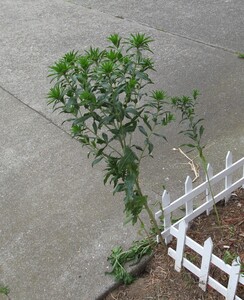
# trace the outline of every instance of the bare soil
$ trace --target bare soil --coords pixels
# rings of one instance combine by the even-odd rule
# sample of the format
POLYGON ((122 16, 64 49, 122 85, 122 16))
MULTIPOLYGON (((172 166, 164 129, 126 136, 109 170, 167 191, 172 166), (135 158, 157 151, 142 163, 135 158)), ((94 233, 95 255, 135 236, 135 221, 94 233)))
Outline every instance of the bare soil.
MULTIPOLYGON (((135 282, 129 286, 121 286, 109 294, 104 300, 193 300, 221 300, 225 298, 210 287, 204 293, 198 286, 198 279, 192 274, 183 268, 180 274, 174 270, 174 260, 167 255, 167 247, 157 247, 153 257, 147 266, 144 273, 135 282)), ((189 236, 202 245, 207 238, 211 237, 213 241, 214 247, 213 253, 227 262, 231 264, 232 260, 234 256, 239 256, 244 267, 244 189, 240 189, 233 193, 226 205, 223 200, 217 208, 221 218, 221 226, 217 225, 216 217, 213 211, 208 217, 204 214, 200 216, 192 222, 187 234, 189 236)), ((216 267, 210 266, 210 275, 215 278, 224 285, 227 286, 229 276, 216 267)), ((196 253, 186 247, 185 256, 199 266, 201 259, 196 253)), ((241 299, 244 299, 244 286, 239 283, 237 293, 241 299)), ((176 243, 174 239, 169 246, 175 249, 176 243)), ((244 277, 244 268, 242 268, 243 275, 244 277)))

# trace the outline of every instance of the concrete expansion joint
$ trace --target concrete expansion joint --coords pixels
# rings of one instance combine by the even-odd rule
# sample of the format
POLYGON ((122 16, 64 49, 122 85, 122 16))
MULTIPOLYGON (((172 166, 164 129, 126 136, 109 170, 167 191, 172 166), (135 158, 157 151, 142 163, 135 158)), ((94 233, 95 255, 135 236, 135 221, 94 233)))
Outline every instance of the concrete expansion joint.
POLYGON ((0 89, 1 89, 6 93, 8 94, 33 112, 37 114, 41 117, 45 119, 48 123, 54 126, 64 133, 70 136, 71 135, 60 126, 56 124, 49 118, 43 113, 33 108, 29 105, 24 102, 12 93, 0 85, 0 89))
POLYGON ((113 15, 91 7, 82 5, 72 2, 72 3, 83 7, 87 9, 95 11, 118 19, 125 20, 129 22, 135 23, 148 28, 170 35, 184 39, 188 40, 195 43, 201 44, 205 46, 228 52, 232 54, 237 52, 236 51, 232 49, 230 49, 217 45, 205 42, 201 40, 195 39, 185 35, 183 35, 173 32, 168 31, 162 28, 158 28, 146 23, 137 21, 132 19, 129 19, 121 15, 113 15))

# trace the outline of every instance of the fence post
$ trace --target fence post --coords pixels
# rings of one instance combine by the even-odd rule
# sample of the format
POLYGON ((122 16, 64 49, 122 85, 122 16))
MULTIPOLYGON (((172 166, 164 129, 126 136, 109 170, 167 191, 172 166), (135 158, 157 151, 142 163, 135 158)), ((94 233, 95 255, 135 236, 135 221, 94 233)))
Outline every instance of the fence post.
MULTIPOLYGON (((185 183, 185 194, 187 194, 192 191, 192 180, 190 176, 187 176, 185 183)), ((186 211, 186 215, 190 215, 193 211, 193 199, 191 198, 186 202, 185 207, 186 211)), ((188 223, 187 226, 188 228, 188 223)))
MULTIPOLYGON (((208 176, 206 176, 206 181, 208 181, 208 177, 210 181, 213 176, 213 169, 211 165, 209 163, 207 167, 207 172, 208 176)), ((211 200, 212 198, 209 188, 206 188, 206 202, 212 201, 211 200)), ((211 210, 212 210, 212 207, 206 210, 206 214, 209 215, 211 210)))
MULTIPOLYGON (((232 162, 232 154, 229 150, 226 156, 226 166, 225 166, 227 170, 230 166, 231 168, 232 162)), ((225 176, 225 189, 227 189, 231 186, 232 182, 232 174, 225 176)), ((225 204, 228 200, 230 195, 229 195, 225 197, 225 204)))
MULTIPOLYGON (((162 196, 162 203, 163 209, 169 205, 170 205, 170 195, 165 189, 162 196)), ((165 212, 163 212, 164 214, 164 230, 165 230, 171 227, 171 213, 165 214, 165 212)), ((167 244, 172 240, 172 236, 169 234, 165 239, 165 243, 167 244)))
POLYGON ((228 284, 226 298, 228 300, 234 300, 235 298, 236 291, 239 279, 241 266, 240 259, 239 257, 232 262, 232 266, 230 272, 228 284))
POLYGON ((177 241, 176 251, 175 266, 175 270, 179 272, 181 271, 183 257, 185 244, 186 235, 187 225, 185 221, 183 220, 184 221, 180 222, 179 227, 177 241))
POLYGON ((208 280, 210 264, 211 260, 213 247, 213 243, 211 238, 209 238, 204 242, 204 246, 202 260, 200 273, 199 280, 199 287, 204 291, 206 291, 207 284, 208 280))

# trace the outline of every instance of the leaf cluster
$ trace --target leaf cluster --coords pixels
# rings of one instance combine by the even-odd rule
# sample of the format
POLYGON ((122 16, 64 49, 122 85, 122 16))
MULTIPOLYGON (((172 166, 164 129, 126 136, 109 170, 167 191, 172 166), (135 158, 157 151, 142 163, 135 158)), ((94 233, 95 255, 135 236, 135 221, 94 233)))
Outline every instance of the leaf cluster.
POLYGON ((165 92, 160 90, 147 93, 145 88, 153 83, 149 75, 149 71, 154 71, 154 61, 145 54, 152 52, 149 46, 152 39, 144 34, 131 34, 129 38, 123 39, 117 34, 113 34, 108 37, 110 45, 104 49, 90 47, 83 55, 73 51, 66 54, 50 68, 50 76, 54 84, 48 95, 48 103, 56 110, 69 115, 66 121, 71 122, 71 130, 73 137, 80 141, 82 145, 89 148, 89 156, 93 156, 92 166, 102 161, 105 163, 104 183, 110 182, 114 188, 114 193, 124 192, 125 196, 124 200, 126 215, 134 225, 147 200, 147 196, 143 195, 139 187, 139 176, 141 160, 148 156, 152 156, 153 149, 152 136, 158 136, 165 138, 162 134, 157 132, 159 126, 166 126, 174 119, 173 115, 167 108, 167 97, 165 92), (143 137, 142 143, 135 143, 134 134, 140 133, 143 137))
POLYGON ((199 94, 198 90, 194 90, 192 96, 173 97, 171 100, 173 108, 177 109, 176 110, 181 112, 181 119, 180 123, 182 123, 187 124, 186 129, 183 130, 178 133, 182 134, 189 138, 193 142, 182 145, 183 146, 187 146, 193 149, 197 149, 201 158, 202 154, 202 151, 205 147, 201 145, 201 141, 204 131, 204 127, 202 124, 203 118, 198 118, 195 111, 195 107, 197 103, 197 98, 199 94))
POLYGON ((241 266, 241 272, 240 270, 241 276, 244 276, 244 265, 240 260, 238 257, 238 255, 234 253, 229 252, 231 251, 226 250, 223 257, 223 261, 227 264, 231 265, 234 260, 236 260, 237 264, 240 264, 241 266))
POLYGON ((112 271, 105 274, 109 274, 115 277, 116 281, 121 281, 125 284, 131 284, 135 279, 135 277, 131 274, 126 271, 125 266, 129 262, 133 263, 129 266, 132 266, 136 264, 141 260, 143 256, 152 254, 153 246, 155 246, 156 242, 148 239, 144 239, 142 240, 133 242, 133 243, 129 249, 125 251, 121 246, 117 247, 115 247, 112 251, 111 255, 108 257, 108 261, 109 261, 112 267, 112 271))
POLYGON ((7 295, 11 292, 10 291, 9 287, 4 285, 0 284, 0 294, 5 294, 3 295, 9 296, 7 295))

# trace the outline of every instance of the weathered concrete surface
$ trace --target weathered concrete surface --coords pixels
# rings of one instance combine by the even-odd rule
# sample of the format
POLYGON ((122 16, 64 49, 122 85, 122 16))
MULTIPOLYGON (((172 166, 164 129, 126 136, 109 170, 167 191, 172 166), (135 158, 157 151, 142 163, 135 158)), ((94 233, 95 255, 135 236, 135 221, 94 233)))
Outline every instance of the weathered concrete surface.
POLYGON ((209 0, 205 1, 191 0, 193 1, 185 0, 177 1, 179 0, 164 1, 158 0, 154 1, 140 0, 129 1, 103 0, 98 1, 94 0, 72 0, 77 3, 95 10, 102 11, 109 15, 136 21, 163 31, 176 35, 178 35, 201 42, 236 51, 244 51, 244 34, 243 30, 244 24, 244 4, 242 0, 209 0))
POLYGON ((108 189, 104 188, 101 181, 101 171, 97 169, 92 169, 87 161, 85 151, 81 151, 80 145, 63 131, 0 89, 1 130, 0 135, 1 144, 0 183, 0 209, 1 213, 0 226, 1 231, 0 242, 0 281, 9 285, 13 299, 93 299, 113 282, 111 278, 104 275, 107 265, 106 258, 111 248, 119 243, 128 245, 134 237, 130 228, 124 228, 120 225, 123 221, 122 208, 112 196, 108 189))
MULTIPOLYGON (((219 6, 220 14, 228 14, 226 7, 232 7, 234 16, 231 26, 229 17, 222 20, 222 28, 226 28, 224 39, 213 17, 205 21, 204 12, 216 12, 216 1, 205 4, 199 23, 207 29, 203 31, 188 24, 194 23, 198 9, 189 13, 186 24, 182 17, 178 21, 185 33, 174 27, 173 34, 152 28, 157 25, 147 22, 151 27, 141 24, 143 15, 151 12, 150 22, 160 22, 159 11, 167 15, 166 24, 176 25, 168 20, 175 17, 184 7, 177 2, 166 1, 164 9, 159 5, 157 9, 143 2, 133 11, 131 1, 125 1, 125 6, 117 9, 116 15, 126 16, 124 8, 130 8, 126 13, 131 11, 132 21, 113 17, 114 13, 101 0, 96 8, 91 2, 85 1, 75 3, 61 0, 47 1, 0 0, 0 66, 0 154, 0 213, 0 280, 11 287, 12 299, 61 299, 94 299, 113 284, 112 279, 103 275, 106 268, 106 258, 112 247, 119 244, 127 245, 137 236, 130 227, 123 228, 122 204, 112 197, 109 187, 102 186, 102 166, 92 169, 86 157, 86 151, 64 131, 60 129, 61 117, 51 113, 44 99, 50 85, 46 77, 48 66, 67 51, 74 49, 86 49, 91 45, 106 46, 106 37, 112 32, 118 32, 125 36, 131 32, 145 32, 153 36, 155 41, 152 45, 158 73, 153 75, 156 86, 165 89, 170 95, 189 94, 195 87, 203 93, 199 100, 199 112, 206 118, 207 156, 217 172, 223 165, 226 152, 231 149, 236 160, 244 154, 244 101, 243 97, 244 77, 243 62, 232 53, 243 48, 243 31, 239 26, 243 17, 241 1, 227 3, 219 6), (201 43, 177 35, 184 35, 195 40, 194 31, 201 43), (80 5, 92 5, 92 10, 80 5), (173 2, 176 9, 170 9, 173 2)), ((171 150, 183 141, 174 133, 177 129, 175 125, 165 131, 169 138, 169 144, 163 145, 157 140, 154 155, 155 159, 146 161, 141 179, 145 190, 159 201, 163 183, 174 196, 182 194, 184 178, 190 171, 183 158, 171 150)), ((196 8, 202 4, 193 3, 196 8)))

